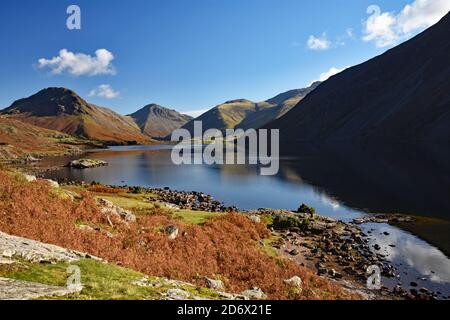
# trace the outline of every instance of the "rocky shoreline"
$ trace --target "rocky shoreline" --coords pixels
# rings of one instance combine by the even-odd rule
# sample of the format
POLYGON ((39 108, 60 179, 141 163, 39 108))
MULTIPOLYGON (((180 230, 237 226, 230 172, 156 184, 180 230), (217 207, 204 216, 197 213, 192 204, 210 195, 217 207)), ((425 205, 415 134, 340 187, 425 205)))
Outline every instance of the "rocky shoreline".
MULTIPOLYGON (((368 268, 375 265, 379 267, 383 277, 395 280, 398 276, 399 270, 381 253, 378 245, 370 245, 369 240, 370 235, 363 232, 359 225, 367 223, 393 223, 400 222, 407 223, 415 220, 411 217, 397 214, 391 215, 382 214, 370 215, 347 222, 340 221, 318 215, 313 212, 303 212, 284 210, 261 209, 242 212, 235 206, 226 206, 211 196, 201 192, 189 191, 178 191, 167 188, 155 188, 133 187, 126 185, 122 186, 107 186, 113 188, 127 189, 155 195, 157 199, 149 199, 149 201, 158 201, 168 208, 175 210, 186 209, 196 211, 219 212, 217 213, 241 212, 255 222, 270 219, 269 226, 278 240, 272 245, 280 254, 296 262, 313 270, 319 275, 337 281, 343 286, 355 291, 370 299, 410 299, 429 300, 438 298, 438 294, 426 288, 410 288, 399 282, 396 286, 390 288, 383 286, 376 291, 367 289, 368 268)), ((88 185, 84 182, 70 181, 61 178, 58 183, 70 185, 88 185)))

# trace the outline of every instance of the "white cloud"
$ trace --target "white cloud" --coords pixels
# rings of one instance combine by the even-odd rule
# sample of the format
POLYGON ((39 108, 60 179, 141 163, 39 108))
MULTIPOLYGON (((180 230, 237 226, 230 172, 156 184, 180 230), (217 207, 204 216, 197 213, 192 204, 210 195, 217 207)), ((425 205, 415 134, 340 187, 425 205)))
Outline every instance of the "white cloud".
POLYGON ((51 73, 57 75, 61 74, 65 72, 75 76, 81 76, 86 75, 90 76, 101 75, 114 75, 116 72, 112 62, 114 55, 109 51, 105 49, 97 49, 94 56, 82 53, 75 53, 71 52, 66 49, 61 49, 59 55, 48 59, 42 58, 38 60, 38 68, 51 68, 51 73))
POLYGON ((89 96, 92 97, 100 97, 108 99, 112 99, 116 98, 120 96, 120 92, 114 90, 111 86, 107 84, 103 84, 94 89, 90 91, 89 96))
POLYGON ((196 118, 203 114, 204 113, 210 110, 208 109, 203 109, 199 110, 195 110, 191 111, 183 112, 182 113, 190 116, 196 118))
POLYGON ((420 31, 436 23, 446 14, 450 11, 450 0, 415 0, 410 4, 406 5, 397 15, 395 12, 382 12, 378 6, 373 5, 368 7, 367 13, 372 15, 364 22, 364 35, 363 40, 367 42, 374 41, 377 47, 383 47, 392 45, 411 36, 415 32, 420 31))
POLYGON ((322 82, 327 80, 332 76, 337 74, 347 69, 347 67, 343 68, 339 68, 333 67, 327 71, 323 73, 321 73, 318 79, 314 81, 322 81, 322 82))
POLYGON ((323 34, 322 37, 315 37, 314 35, 310 35, 309 40, 308 38, 307 44, 308 48, 312 50, 326 50, 330 48, 330 42, 327 38, 326 34, 323 34))

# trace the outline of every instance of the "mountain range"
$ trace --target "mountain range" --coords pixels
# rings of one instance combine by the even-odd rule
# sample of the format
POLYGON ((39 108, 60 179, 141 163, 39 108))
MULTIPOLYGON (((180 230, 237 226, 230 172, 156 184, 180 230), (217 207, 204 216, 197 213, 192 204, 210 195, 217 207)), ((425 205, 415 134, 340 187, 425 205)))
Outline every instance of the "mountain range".
MULTIPOLYGON (((102 141, 108 144, 149 144, 161 139, 169 138, 172 131, 179 128, 193 128, 193 118, 157 104, 150 104, 127 116, 121 115, 107 108, 88 103, 72 90, 65 88, 50 87, 42 90, 31 96, 16 101, 9 107, 1 111, 0 114, 35 126, 58 131, 85 139, 102 141)), ((202 120, 205 129, 216 128, 223 130, 230 128, 258 128, 285 114, 310 92, 320 84, 316 82, 307 88, 288 91, 266 101, 257 103, 243 99, 229 101, 214 108, 194 120, 202 120)))
POLYGON ((291 90, 281 94, 262 102, 255 102, 245 99, 240 99, 228 101, 213 108, 197 118, 192 120, 182 127, 188 130, 193 134, 194 125, 194 121, 202 121, 204 131, 213 128, 221 130, 240 128, 244 129, 255 128, 260 128, 273 120, 281 117, 294 107, 301 100, 318 86, 321 82, 315 82, 306 88, 291 90))
POLYGON ((298 144, 304 142, 355 141, 383 140, 394 141, 450 141, 450 36, 450 14, 447 14, 442 20, 422 33, 385 53, 359 65, 349 68, 325 81, 306 97, 284 116, 268 124, 267 128, 280 129, 281 149, 287 151, 295 149, 298 144))

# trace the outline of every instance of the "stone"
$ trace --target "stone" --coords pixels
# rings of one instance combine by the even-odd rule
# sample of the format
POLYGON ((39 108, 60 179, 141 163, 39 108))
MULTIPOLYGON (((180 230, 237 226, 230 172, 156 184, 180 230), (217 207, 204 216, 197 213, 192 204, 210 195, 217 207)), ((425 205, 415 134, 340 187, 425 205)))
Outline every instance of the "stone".
MULTIPOLYGON (((70 262, 79 260, 81 258, 86 258, 87 254, 82 253, 62 248, 57 246, 15 236, 13 236, 0 232, 0 251, 5 258, 9 258, 16 257, 21 258, 27 261, 36 263, 43 262, 70 262)), ((93 257, 92 258, 100 261, 101 259, 93 257)))
POLYGON ((68 167, 78 169, 83 169, 99 167, 108 165, 108 163, 104 161, 96 159, 80 159, 69 162, 66 166, 68 167))
POLYGON ((44 180, 49 183, 50 187, 55 188, 59 188, 59 183, 53 180, 48 179, 44 180))
POLYGON ((165 229, 166 235, 167 233, 170 240, 175 240, 177 238, 179 231, 179 230, 176 226, 172 225, 168 226, 165 229))
POLYGON ((191 294, 188 292, 181 289, 175 288, 173 289, 171 289, 167 290, 166 295, 166 299, 169 300, 187 300, 191 298, 191 294))
POLYGON ((0 300, 30 300, 37 299, 41 297, 62 296, 70 294, 76 291, 65 287, 59 287, 36 283, 22 281, 10 279, 0 278, 0 300))
POLYGON ((251 300, 255 300, 266 299, 267 297, 261 289, 257 287, 254 287, 252 288, 244 291, 240 294, 251 300))
POLYGON ((101 210, 102 213, 109 216, 110 215, 116 216, 127 222, 136 222, 136 217, 131 211, 127 210, 115 205, 110 201, 105 199, 98 199, 97 202, 100 206, 104 206, 101 210))
POLYGON ((293 256, 295 256, 299 255, 299 253, 297 249, 294 249, 290 251, 289 254, 293 256))
POLYGON ((320 268, 322 267, 318 268, 318 273, 319 277, 320 275, 324 275, 328 273, 328 270, 325 268, 320 268))
POLYGON ((17 253, 14 250, 10 249, 7 249, 3 251, 2 256, 7 258, 11 258, 17 253))
POLYGON ((208 288, 219 291, 224 291, 225 289, 225 287, 222 281, 221 280, 217 280, 206 278, 206 283, 208 288))
POLYGON ((32 175, 24 174, 24 177, 27 182, 33 182, 37 180, 36 176, 32 175))
POLYGON ((247 217, 253 222, 256 223, 261 223, 261 220, 259 216, 255 215, 251 215, 247 217))
POLYGON ((300 289, 302 288, 302 279, 298 276, 293 276, 292 278, 285 280, 284 279, 284 283, 290 286, 295 288, 300 289))
POLYGON ((0 257, 0 265, 11 265, 15 263, 14 260, 7 258, 0 257))

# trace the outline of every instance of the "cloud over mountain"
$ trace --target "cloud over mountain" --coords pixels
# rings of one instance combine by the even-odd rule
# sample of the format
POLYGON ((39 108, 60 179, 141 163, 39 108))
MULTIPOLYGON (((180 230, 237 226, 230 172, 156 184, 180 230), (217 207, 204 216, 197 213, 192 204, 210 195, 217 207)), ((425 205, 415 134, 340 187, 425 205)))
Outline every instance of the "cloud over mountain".
POLYGON ((120 96, 120 92, 119 91, 115 91, 109 84, 103 84, 90 91, 89 96, 92 97, 99 97, 108 99, 112 99, 116 98, 120 96))
POLYGON ((75 76, 85 76, 108 75, 113 75, 117 73, 112 63, 114 56, 111 52, 105 49, 99 49, 95 51, 95 57, 84 53, 75 53, 64 49, 60 50, 58 55, 49 59, 44 58, 38 59, 38 69, 50 68, 52 74, 57 75, 65 73, 75 76))

